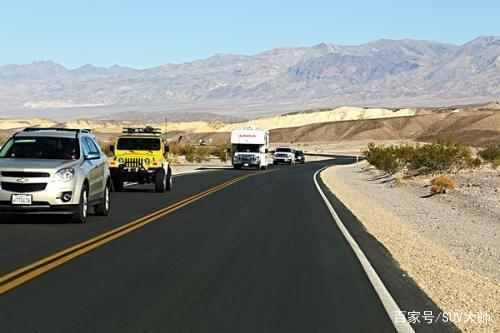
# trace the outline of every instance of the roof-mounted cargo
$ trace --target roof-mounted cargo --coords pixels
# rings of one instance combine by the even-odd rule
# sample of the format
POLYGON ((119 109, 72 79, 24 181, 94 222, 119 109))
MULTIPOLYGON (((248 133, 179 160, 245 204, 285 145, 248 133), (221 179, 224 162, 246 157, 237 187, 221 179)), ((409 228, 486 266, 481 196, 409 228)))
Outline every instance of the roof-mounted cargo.
POLYGON ((154 128, 150 126, 147 126, 143 128, 123 128, 122 133, 130 135, 135 134, 146 134, 161 135, 162 133, 161 129, 159 128, 154 128))
POLYGON ((14 136, 14 138, 18 134, 22 132, 29 132, 48 131, 63 132, 70 133, 74 133, 75 137, 78 137, 79 134, 84 133, 90 134, 90 129, 72 129, 68 128, 48 127, 29 127, 24 129, 20 132, 17 132, 14 136))
POLYGON ((67 128, 47 127, 28 127, 23 130, 23 132, 43 131, 62 131, 66 132, 83 133, 90 133, 90 129, 73 129, 67 128))

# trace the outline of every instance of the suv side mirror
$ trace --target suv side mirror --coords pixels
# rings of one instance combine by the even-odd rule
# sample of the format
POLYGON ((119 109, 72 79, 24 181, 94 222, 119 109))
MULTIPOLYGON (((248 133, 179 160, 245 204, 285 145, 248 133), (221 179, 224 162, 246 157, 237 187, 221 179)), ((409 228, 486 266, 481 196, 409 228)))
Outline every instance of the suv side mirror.
POLYGON ((100 154, 98 153, 89 153, 86 155, 84 155, 84 160, 93 160, 100 159, 100 154))

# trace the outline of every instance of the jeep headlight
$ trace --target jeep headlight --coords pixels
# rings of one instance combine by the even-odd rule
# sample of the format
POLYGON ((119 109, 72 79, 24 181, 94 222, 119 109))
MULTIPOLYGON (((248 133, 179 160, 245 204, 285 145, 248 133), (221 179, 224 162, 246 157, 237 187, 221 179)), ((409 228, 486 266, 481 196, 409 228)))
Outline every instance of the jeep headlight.
POLYGON ((118 163, 120 164, 124 164, 125 162, 124 158, 118 158, 118 163))
POLYGON ((234 158, 234 160, 239 160, 240 158, 240 156, 239 155, 235 155, 234 158))
POLYGON ((145 157, 144 162, 145 165, 149 165, 151 162, 152 161, 148 158, 146 158, 145 157))
POLYGON ((58 181, 68 182, 72 180, 75 176, 76 172, 75 168, 71 167, 69 168, 64 168, 57 171, 55 175, 55 180, 58 181))

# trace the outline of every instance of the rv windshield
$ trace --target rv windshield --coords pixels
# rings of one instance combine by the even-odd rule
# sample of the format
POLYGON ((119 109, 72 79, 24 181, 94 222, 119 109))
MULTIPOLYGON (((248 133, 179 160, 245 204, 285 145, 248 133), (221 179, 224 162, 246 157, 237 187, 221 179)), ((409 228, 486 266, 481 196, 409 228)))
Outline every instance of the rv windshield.
POLYGON ((259 145, 253 144, 240 144, 236 145, 236 152, 242 152, 255 153, 259 153, 259 145))

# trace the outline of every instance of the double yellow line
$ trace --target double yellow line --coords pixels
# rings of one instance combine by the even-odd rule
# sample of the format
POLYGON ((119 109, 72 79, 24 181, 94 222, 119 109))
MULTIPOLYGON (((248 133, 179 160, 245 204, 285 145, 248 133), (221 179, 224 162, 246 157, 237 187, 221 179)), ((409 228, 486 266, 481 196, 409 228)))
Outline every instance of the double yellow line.
POLYGON ((122 226, 90 239, 53 254, 47 257, 0 277, 0 295, 27 281, 36 277, 60 265, 111 241, 127 234, 152 222, 185 206, 212 194, 231 185, 256 174, 257 173, 251 173, 233 179, 164 208, 128 223, 122 226))

